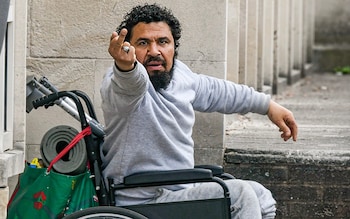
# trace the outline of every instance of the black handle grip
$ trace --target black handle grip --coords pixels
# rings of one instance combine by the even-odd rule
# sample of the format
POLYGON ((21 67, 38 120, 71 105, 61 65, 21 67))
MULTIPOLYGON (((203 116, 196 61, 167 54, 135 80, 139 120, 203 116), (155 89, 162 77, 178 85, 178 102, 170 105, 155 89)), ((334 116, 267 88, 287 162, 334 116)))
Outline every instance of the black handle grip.
POLYGON ((49 106, 53 105, 55 100, 59 99, 59 97, 58 93, 54 93, 47 95, 33 101, 32 103, 34 108, 36 109, 42 106, 48 107, 49 106))

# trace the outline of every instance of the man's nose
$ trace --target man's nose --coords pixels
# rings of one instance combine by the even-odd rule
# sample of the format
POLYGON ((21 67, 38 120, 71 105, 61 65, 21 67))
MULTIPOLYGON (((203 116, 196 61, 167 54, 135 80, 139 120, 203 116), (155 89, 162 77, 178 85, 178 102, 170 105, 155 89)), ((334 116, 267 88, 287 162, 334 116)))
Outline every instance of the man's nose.
POLYGON ((158 56, 160 53, 160 51, 157 45, 158 44, 153 43, 149 45, 148 50, 148 55, 153 56, 158 56))

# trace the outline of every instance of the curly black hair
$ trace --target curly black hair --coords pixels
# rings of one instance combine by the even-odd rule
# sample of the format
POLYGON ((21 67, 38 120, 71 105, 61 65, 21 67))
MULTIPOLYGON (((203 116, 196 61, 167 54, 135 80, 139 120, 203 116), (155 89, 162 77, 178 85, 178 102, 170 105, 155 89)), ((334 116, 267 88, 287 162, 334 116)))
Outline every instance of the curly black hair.
POLYGON ((156 22, 162 22, 160 21, 166 22, 169 26, 171 30, 175 43, 175 57, 177 54, 177 49, 180 45, 179 41, 181 37, 181 26, 179 20, 174 16, 170 10, 165 7, 162 7, 156 4, 146 4, 142 6, 141 5, 133 7, 129 13, 124 16, 124 19, 118 27, 116 31, 119 33, 125 27, 128 31, 125 41, 130 41, 132 30, 134 26, 141 22, 147 23, 156 22))

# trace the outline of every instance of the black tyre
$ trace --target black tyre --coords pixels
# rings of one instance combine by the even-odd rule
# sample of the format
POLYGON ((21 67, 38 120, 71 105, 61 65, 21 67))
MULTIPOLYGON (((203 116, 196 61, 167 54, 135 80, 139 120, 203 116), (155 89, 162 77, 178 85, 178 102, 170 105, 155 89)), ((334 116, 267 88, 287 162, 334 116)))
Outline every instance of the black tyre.
POLYGON ((138 213, 131 210, 119 207, 107 206, 96 206, 98 207, 93 207, 78 211, 68 215, 62 219, 147 219, 146 217, 138 213))

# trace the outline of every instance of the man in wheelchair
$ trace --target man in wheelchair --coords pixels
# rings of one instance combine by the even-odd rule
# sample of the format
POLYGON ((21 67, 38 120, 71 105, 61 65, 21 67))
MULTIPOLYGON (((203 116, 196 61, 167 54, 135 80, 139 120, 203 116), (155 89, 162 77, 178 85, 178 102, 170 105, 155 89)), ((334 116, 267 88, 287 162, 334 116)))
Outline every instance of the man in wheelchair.
MULTIPOLYGON (((194 143, 192 137, 192 130, 195 120, 195 111, 206 112, 218 112, 227 114, 252 112, 265 115, 280 128, 281 136, 285 141, 291 138, 295 141, 297 137, 297 125, 292 113, 285 108, 271 100, 270 96, 256 91, 250 87, 192 72, 184 63, 177 59, 181 29, 180 23, 170 10, 155 4, 147 4, 134 7, 125 17, 110 39, 109 52, 114 60, 114 65, 104 77, 101 88, 102 106, 104 116, 106 136, 101 150, 103 174, 107 178, 111 178, 115 184, 122 183, 126 176, 138 172, 165 170, 190 169, 194 167, 194 143)), ((141 188, 136 188, 116 191, 116 205, 128 205, 215 198, 222 195, 222 188, 214 183, 198 183, 182 185, 141 188)), ((257 182, 234 179, 224 180, 231 194, 231 218, 275 218, 276 203, 270 191, 257 182)), ((214 46, 216 42, 208 42, 214 46)))

